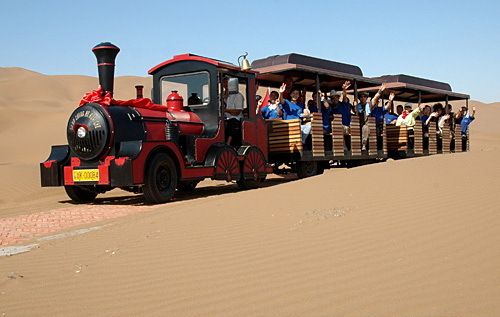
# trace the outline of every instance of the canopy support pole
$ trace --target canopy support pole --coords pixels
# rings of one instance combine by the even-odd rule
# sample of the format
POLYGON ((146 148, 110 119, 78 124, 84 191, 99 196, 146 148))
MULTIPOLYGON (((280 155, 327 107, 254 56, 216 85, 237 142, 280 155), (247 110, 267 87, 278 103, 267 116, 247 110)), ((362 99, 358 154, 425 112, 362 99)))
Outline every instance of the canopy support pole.
POLYGON ((318 111, 318 113, 322 113, 321 101, 320 84, 319 74, 316 74, 316 103, 318 111))

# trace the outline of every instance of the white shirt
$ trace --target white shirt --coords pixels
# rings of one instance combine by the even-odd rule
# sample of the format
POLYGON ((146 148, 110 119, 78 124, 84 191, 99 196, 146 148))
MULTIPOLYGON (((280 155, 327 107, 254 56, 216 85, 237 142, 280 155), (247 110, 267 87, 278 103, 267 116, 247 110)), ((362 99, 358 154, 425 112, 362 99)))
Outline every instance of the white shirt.
MULTIPOLYGON (((234 94, 229 94, 226 101, 226 109, 234 109, 243 110, 244 108, 244 98, 242 94, 241 93, 238 93, 234 94)), ((238 116, 234 116, 228 113, 225 113, 225 116, 226 120, 232 119, 236 119, 241 120, 243 117, 242 111, 238 116)))

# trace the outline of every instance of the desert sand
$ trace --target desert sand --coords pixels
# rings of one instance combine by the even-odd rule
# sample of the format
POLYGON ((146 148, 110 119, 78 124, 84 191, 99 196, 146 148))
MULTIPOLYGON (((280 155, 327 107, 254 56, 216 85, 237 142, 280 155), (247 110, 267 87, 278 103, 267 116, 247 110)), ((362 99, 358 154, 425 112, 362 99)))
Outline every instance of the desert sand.
MULTIPOLYGON (((98 230, 67 238, 42 242, 30 252, 0 259, 0 316, 346 316, 500 316, 500 166, 498 162, 500 155, 500 103, 490 104, 471 102, 478 110, 477 119, 471 126, 471 152, 394 161, 348 169, 330 169, 323 175, 301 180, 273 176, 262 189, 238 191, 234 185, 205 180, 197 192, 135 214, 98 223, 106 225, 98 230)), ((38 166, 49 154, 50 144, 64 144, 66 120, 84 93, 96 87, 97 78, 81 76, 48 76, 18 68, 0 68, 0 218, 66 208, 82 208, 70 204, 62 188, 40 188, 38 166)), ((114 190, 87 208, 142 208, 141 197, 114 190)), ((146 95, 150 88, 149 79, 140 77, 118 77, 115 82, 117 99, 134 98, 134 84, 144 84, 146 95)))

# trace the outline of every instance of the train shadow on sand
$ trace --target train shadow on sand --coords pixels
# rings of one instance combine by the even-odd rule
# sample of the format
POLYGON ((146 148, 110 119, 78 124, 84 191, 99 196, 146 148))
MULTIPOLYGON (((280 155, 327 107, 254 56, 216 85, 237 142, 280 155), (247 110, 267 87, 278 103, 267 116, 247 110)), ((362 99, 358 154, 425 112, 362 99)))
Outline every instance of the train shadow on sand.
MULTIPOLYGON (((177 191, 175 199, 171 202, 178 202, 228 194, 247 190, 240 189, 236 183, 223 183, 206 186, 201 185, 191 192, 183 192, 177 191)), ((114 189, 122 191, 123 195, 107 197, 97 197, 94 202, 93 202, 88 205, 119 205, 142 206, 150 205, 145 202, 142 194, 138 194, 128 193, 120 189, 114 189)), ((271 178, 268 178, 261 184, 259 188, 263 188, 270 187, 298 180, 297 176, 292 173, 287 174, 277 175, 274 174, 271 178)), ((347 165, 332 165, 331 169, 355 168, 366 165, 373 164, 379 162, 371 161, 357 161, 354 163, 350 163, 347 165)), ((69 199, 59 201, 59 203, 63 204, 78 205, 69 199)))

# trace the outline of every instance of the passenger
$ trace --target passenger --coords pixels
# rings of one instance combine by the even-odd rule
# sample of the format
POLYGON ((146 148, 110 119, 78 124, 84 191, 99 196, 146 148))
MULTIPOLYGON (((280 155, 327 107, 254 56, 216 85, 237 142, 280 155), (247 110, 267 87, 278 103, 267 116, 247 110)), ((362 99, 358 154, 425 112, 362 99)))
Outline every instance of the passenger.
POLYGON ((227 84, 227 98, 225 98, 225 107, 224 111, 225 115, 226 137, 226 143, 233 146, 240 146, 242 140, 241 121, 243 117, 244 99, 243 95, 239 91, 239 85, 238 78, 229 78, 227 84))
POLYGON ((467 134, 469 125, 470 125, 475 118, 475 114, 476 110, 474 106, 472 109, 472 116, 468 110, 461 121, 461 134, 463 138, 467 138, 467 134))
POLYGON ((287 87, 284 82, 279 89, 279 102, 282 106, 283 114, 283 119, 287 120, 294 119, 301 119, 304 109, 304 105, 299 102, 300 92, 298 89, 293 89, 291 90, 289 99, 285 99, 283 95, 287 87))
POLYGON ((433 112, 434 112, 438 113, 438 117, 442 116, 444 113, 444 108, 442 104, 441 103, 437 103, 433 105, 433 112))
POLYGON ((420 119, 421 120, 423 127, 426 124, 427 120, 429 117, 431 113, 431 107, 428 105, 427 105, 423 108, 422 112, 422 116, 421 114, 420 119))
MULTIPOLYGON (((283 93, 286 91, 287 87, 284 82, 279 89, 279 102, 282 106, 283 115, 283 119, 287 120, 296 119, 301 119, 301 124, 303 119, 310 119, 310 111, 305 108, 304 104, 299 101, 300 95, 300 91, 296 88, 292 88, 290 92, 290 99, 283 98, 283 93)), ((305 144, 307 139, 310 134, 311 130, 311 123, 309 122, 301 125, 301 129, 302 143, 305 144)))
POLYGON ((384 116, 384 121, 386 125, 395 125, 396 122, 398 117, 399 116, 392 112, 387 112, 384 116))
POLYGON ((439 118, 438 125, 438 129, 437 133, 438 135, 442 135, 443 134, 443 130, 445 126, 446 122, 447 123, 451 116, 450 114, 445 114, 439 118))
POLYGON ((330 91, 330 105, 333 114, 340 114, 342 117, 342 122, 344 133, 344 135, 350 135, 351 114, 351 110, 353 106, 349 103, 349 99, 347 97, 347 90, 351 85, 350 81, 345 81, 342 87, 342 92, 333 90, 330 91), (339 100, 342 95, 342 101, 339 100))
POLYGON ((383 91, 384 91, 387 85, 383 84, 382 85, 372 100, 368 102, 368 93, 362 91, 359 95, 359 102, 356 106, 356 111, 359 116, 360 120, 360 124, 362 131, 362 151, 366 151, 369 138, 370 129, 368 123, 368 118, 372 110, 377 104, 380 97, 383 91))
POLYGON ((414 139, 414 127, 416 124, 416 119, 424 108, 424 105, 420 104, 412 111, 412 103, 405 103, 405 109, 401 115, 397 118, 396 126, 406 126, 408 135, 408 149, 414 149, 415 142, 414 139))
POLYGON ((384 115, 384 121, 386 125, 394 125, 396 122, 399 115, 393 112, 394 108, 394 104, 393 99, 388 101, 385 104, 386 109, 388 109, 388 110, 384 115))
POLYGON ((283 116, 283 112, 281 108, 281 103, 280 105, 278 101, 279 97, 279 93, 276 91, 272 91, 269 96, 269 100, 268 104, 262 107, 261 112, 263 118, 266 119, 281 119, 283 116))
MULTIPOLYGON (((379 101, 373 109, 371 115, 375 118, 376 126, 377 148, 377 150, 383 150, 383 139, 384 123, 386 115, 389 114, 389 109, 393 107, 393 101, 395 97, 395 93, 391 92, 389 96, 389 101, 383 106, 379 101)), ((397 121, 397 116, 396 119, 397 121)))
POLYGON ((440 115, 440 112, 432 112, 427 119, 425 123, 425 126, 429 126, 431 123, 432 122, 436 122, 436 119, 437 121, 440 115))
POLYGON ((459 111, 455 114, 454 121, 455 119, 455 124, 461 124, 461 122, 467 111, 467 107, 463 106, 462 106, 459 111))
MULTIPOLYGON (((286 99, 291 99, 291 95, 293 87, 293 78, 290 76, 286 76, 284 80, 284 84, 286 85, 285 91, 283 93, 283 98, 286 99)), ((297 100, 300 104, 305 105, 305 91, 300 90, 296 89, 299 91, 299 96, 297 99, 297 100)))
POLYGON ((392 107, 394 98, 395 98, 395 94, 391 93, 389 97, 389 101, 384 105, 383 105, 378 102, 376 106, 373 109, 370 116, 375 117, 375 122, 383 124, 385 115, 387 113, 389 113, 389 109, 392 107))
POLYGON ((415 126, 416 122, 416 119, 425 106, 420 104, 413 110, 411 110, 412 108, 412 104, 410 103, 406 103, 405 105, 405 109, 402 114, 398 117, 396 124, 396 126, 405 126, 411 129, 415 126))
POLYGON ((402 105, 398 105, 396 111, 397 116, 400 116, 403 112, 403 107, 402 105))

